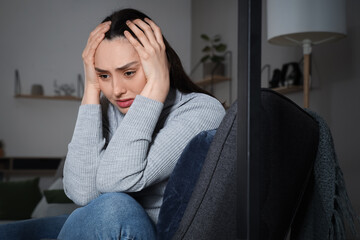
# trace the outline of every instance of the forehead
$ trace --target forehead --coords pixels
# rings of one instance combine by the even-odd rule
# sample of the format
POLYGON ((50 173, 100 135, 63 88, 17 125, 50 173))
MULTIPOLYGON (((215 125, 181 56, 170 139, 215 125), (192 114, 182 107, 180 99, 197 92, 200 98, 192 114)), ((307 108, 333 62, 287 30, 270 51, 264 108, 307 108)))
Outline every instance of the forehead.
POLYGON ((96 50, 95 55, 95 66, 104 69, 111 70, 111 68, 117 68, 122 66, 130 62, 137 61, 140 59, 135 49, 126 38, 122 37, 118 37, 111 40, 104 39, 99 45, 96 50))

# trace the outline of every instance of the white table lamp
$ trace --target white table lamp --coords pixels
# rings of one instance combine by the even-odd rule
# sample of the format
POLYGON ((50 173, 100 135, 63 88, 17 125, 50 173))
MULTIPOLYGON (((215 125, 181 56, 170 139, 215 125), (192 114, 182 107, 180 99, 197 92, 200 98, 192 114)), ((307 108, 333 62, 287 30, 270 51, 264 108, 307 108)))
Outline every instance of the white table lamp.
POLYGON ((304 60, 304 66, 303 70, 304 74, 304 107, 309 108, 309 84, 311 46, 340 39, 346 36, 345 4, 345 0, 267 0, 267 6, 268 41, 273 44, 289 46, 300 46, 303 48, 304 60))

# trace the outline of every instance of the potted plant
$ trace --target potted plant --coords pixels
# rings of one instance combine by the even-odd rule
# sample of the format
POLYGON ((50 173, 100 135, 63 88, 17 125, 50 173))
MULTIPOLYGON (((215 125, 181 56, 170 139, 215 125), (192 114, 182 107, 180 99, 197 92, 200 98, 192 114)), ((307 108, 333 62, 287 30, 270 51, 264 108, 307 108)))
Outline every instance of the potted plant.
POLYGON ((221 36, 218 34, 213 37, 212 38, 205 34, 201 34, 201 38, 208 44, 202 49, 202 51, 205 55, 200 60, 203 64, 203 74, 204 78, 213 76, 217 75, 224 76, 225 68, 223 61, 225 60, 224 53, 227 49, 227 45, 221 42, 221 36))

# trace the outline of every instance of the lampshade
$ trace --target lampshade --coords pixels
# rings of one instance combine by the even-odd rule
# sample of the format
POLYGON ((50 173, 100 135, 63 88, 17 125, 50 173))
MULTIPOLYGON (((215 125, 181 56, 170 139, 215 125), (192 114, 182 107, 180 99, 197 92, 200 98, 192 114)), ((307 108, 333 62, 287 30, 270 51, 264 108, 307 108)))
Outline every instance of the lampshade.
POLYGON ((345 37, 346 33, 345 6, 345 0, 267 0, 268 41, 271 43, 281 45, 298 45, 302 46, 305 39, 312 44, 310 45, 333 41, 345 37))

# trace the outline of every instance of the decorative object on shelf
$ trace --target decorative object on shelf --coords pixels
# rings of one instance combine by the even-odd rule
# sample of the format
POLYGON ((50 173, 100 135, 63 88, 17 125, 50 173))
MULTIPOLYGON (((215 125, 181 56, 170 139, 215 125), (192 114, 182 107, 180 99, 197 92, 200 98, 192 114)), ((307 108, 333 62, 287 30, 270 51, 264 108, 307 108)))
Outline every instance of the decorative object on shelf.
POLYGON ((304 82, 303 86, 304 96, 304 107, 309 108, 309 88, 310 58, 312 45, 320 44, 326 42, 334 41, 346 37, 346 32, 345 7, 346 1, 332 0, 295 0, 291 1, 285 0, 268 0, 267 7, 268 41, 273 44, 292 46, 300 46, 303 48, 304 62, 303 72, 304 82))
POLYGON ((223 61, 224 63, 225 58, 224 54, 227 48, 227 45, 221 42, 221 36, 218 34, 211 38, 207 35, 205 34, 201 34, 201 38, 208 44, 201 50, 205 54, 200 61, 203 63, 203 74, 204 78, 211 76, 224 76, 225 74, 225 67, 223 61))
POLYGON ((279 87, 281 81, 281 77, 282 75, 280 69, 276 68, 278 69, 274 69, 273 73, 272 78, 269 82, 269 87, 271 88, 275 88, 279 87))
POLYGON ((208 43, 202 50, 204 55, 195 65, 191 70, 190 75, 192 77, 196 70, 200 69, 199 67, 203 64, 203 74, 202 79, 195 80, 194 83, 208 91, 215 96, 224 103, 228 101, 229 105, 232 103, 232 81, 231 77, 232 71, 232 52, 228 50, 226 52, 227 45, 221 42, 221 38, 220 35, 216 35, 212 38, 205 34, 201 34, 201 38, 208 43), (214 92, 214 85, 223 82, 228 82, 229 86, 228 88, 229 92, 228 97, 225 97, 229 100, 221 100, 221 97, 216 95, 214 92), (220 64, 222 67, 218 68, 220 64), (222 70, 217 70, 222 68, 222 70), (210 65, 210 67, 207 66, 210 65))
POLYGON ((84 90, 84 83, 82 79, 82 75, 80 74, 78 74, 77 83, 77 97, 81 98, 83 96, 84 90))
POLYGON ((270 64, 265 64, 261 69, 261 73, 262 75, 264 71, 267 70, 267 75, 266 82, 268 83, 270 82, 270 78, 271 66, 270 64))
POLYGON ((33 86, 32 84, 31 93, 32 95, 39 96, 43 96, 44 94, 44 90, 42 85, 38 84, 34 84, 33 86))
POLYGON ((296 62, 289 62, 291 63, 284 64, 282 67, 281 74, 282 74, 281 78, 282 82, 281 81, 282 86, 297 86, 302 85, 302 73, 301 73, 299 64, 296 62))
POLYGON ((21 93, 21 88, 20 77, 19 70, 17 69, 15 69, 15 95, 20 95, 21 93))
POLYGON ((65 84, 59 85, 57 84, 57 80, 54 80, 54 91, 56 95, 60 96, 64 95, 65 96, 72 96, 72 95, 75 91, 75 89, 74 84, 65 84))
MULTIPOLYGON (((211 76, 204 77, 200 80, 194 82, 201 87, 207 90, 212 94, 214 94, 214 85, 218 83, 224 82, 228 82, 229 86, 228 89, 229 93, 228 97, 230 105, 232 102, 232 81, 231 77, 232 71, 232 52, 228 50, 223 55, 225 60, 223 61, 227 62, 226 67, 227 65, 227 76, 209 75, 211 76), (208 88, 210 85, 210 90, 205 88, 208 88)), ((199 60, 196 65, 192 68, 190 75, 190 76, 198 69, 202 62, 199 60)), ((227 101, 222 101, 225 102, 227 101)))
POLYGON ((282 69, 274 69, 272 78, 269 83, 270 88, 298 86, 302 85, 302 73, 301 73, 299 64, 296 62, 292 62, 284 64, 283 63, 282 69))

